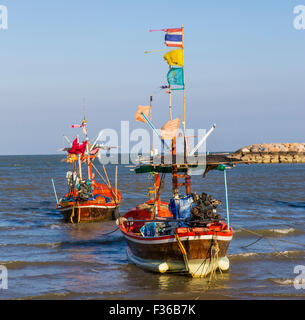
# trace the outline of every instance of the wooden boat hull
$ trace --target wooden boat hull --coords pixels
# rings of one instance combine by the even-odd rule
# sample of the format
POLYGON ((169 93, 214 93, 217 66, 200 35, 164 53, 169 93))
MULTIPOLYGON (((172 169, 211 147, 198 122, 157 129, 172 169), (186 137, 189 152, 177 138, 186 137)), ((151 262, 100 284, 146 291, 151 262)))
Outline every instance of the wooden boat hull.
POLYGON ((229 270, 229 260, 226 256, 216 259, 192 259, 188 261, 188 270, 187 270, 184 262, 180 260, 168 260, 166 261, 160 260, 142 259, 136 256, 131 252, 130 248, 127 248, 126 251, 128 260, 144 270, 152 272, 161 273, 185 273, 189 274, 193 277, 204 277, 216 269, 220 269, 221 271, 225 271, 229 270))
POLYGON ((59 208, 58 209, 61 213, 65 222, 77 223, 86 222, 95 222, 105 220, 110 220, 115 218, 114 216, 117 206, 107 206, 87 205, 74 206, 74 215, 73 212, 73 207, 69 207, 59 208))
POLYGON ((203 277, 219 267, 223 271, 229 270, 229 262, 226 253, 232 238, 232 234, 224 235, 220 235, 209 232, 207 234, 195 235, 193 231, 178 235, 181 242, 186 251, 187 261, 184 259, 182 251, 176 238, 173 236, 146 238, 135 237, 127 233, 123 232, 128 245, 127 254, 128 259, 133 263, 146 270, 163 273, 166 272, 174 272, 183 273, 187 272, 194 277, 203 277), (217 250, 217 256, 214 254, 217 250))
POLYGON ((85 201, 74 200, 77 199, 77 192, 75 189, 73 194, 70 193, 65 195, 64 199, 60 199, 59 203, 57 206, 57 208, 63 216, 65 222, 76 223, 89 222, 93 222, 105 220, 110 220, 115 218, 115 213, 117 209, 120 205, 122 198, 121 193, 117 190, 108 188, 105 184, 94 183, 93 196, 96 198, 85 201))
MULTIPOLYGON (((211 223, 208 227, 192 228, 181 227, 174 230, 173 234, 149 237, 145 237, 140 233, 140 229, 146 222, 141 223, 135 222, 131 225, 128 222, 121 224, 120 228, 126 240, 128 246, 127 251, 127 256, 130 261, 141 268, 151 271, 160 273, 169 272, 187 273, 194 277, 204 277, 211 272, 218 268, 224 271, 229 270, 229 261, 226 255, 230 242, 233 236, 233 230, 227 230, 227 225, 225 222, 211 223)), ((126 218, 132 218, 138 221, 142 216, 143 221, 151 219, 149 211, 139 207, 130 211, 123 216, 126 218)), ((168 221, 168 212, 165 212, 167 218, 163 221, 168 221)))

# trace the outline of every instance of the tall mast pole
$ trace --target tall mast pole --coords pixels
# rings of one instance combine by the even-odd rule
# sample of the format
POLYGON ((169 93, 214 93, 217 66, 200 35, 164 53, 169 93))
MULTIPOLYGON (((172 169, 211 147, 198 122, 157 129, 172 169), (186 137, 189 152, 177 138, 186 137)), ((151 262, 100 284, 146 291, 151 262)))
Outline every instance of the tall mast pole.
POLYGON ((176 154, 177 156, 176 149, 176 138, 175 136, 172 140, 172 193, 175 198, 177 196, 179 192, 178 187, 178 170, 176 160, 176 154))
MULTIPOLYGON (((80 154, 76 155, 78 156, 78 165, 79 177, 81 181, 82 179, 82 163, 80 158, 80 154)), ((79 143, 79 135, 77 135, 77 143, 79 143)))
POLYGON ((85 98, 83 101, 84 117, 84 121, 83 125, 84 125, 83 129, 84 129, 83 131, 85 135, 87 143, 86 146, 87 155, 88 159, 88 178, 91 182, 92 178, 92 171, 90 157, 89 141, 87 131, 87 125, 85 111, 85 98))
POLYGON ((184 135, 185 137, 186 120, 185 103, 185 81, 184 64, 184 39, 183 24, 182 26, 182 42, 183 58, 183 105, 184 119, 183 123, 184 135))
MULTIPOLYGON (((171 87, 169 83, 169 91, 168 89, 169 95, 169 106, 170 120, 172 120, 172 106, 171 91, 171 87)), ((169 66, 169 69, 171 69, 171 66, 169 66)))
MULTIPOLYGON (((184 119, 183 123, 184 137, 184 163, 187 163, 187 154, 186 135, 186 108, 185 89, 185 81, 184 62, 184 40, 183 23, 182 26, 182 40, 183 60, 183 103, 184 119)), ((188 174, 188 171, 186 167, 185 172, 185 187, 186 193, 187 195, 191 194, 191 178, 188 174)))
POLYGON ((182 39, 183 61, 183 65, 182 69, 183 73, 183 115, 184 113, 183 122, 183 126, 184 144, 184 160, 185 164, 187 162, 186 151, 186 107, 185 90, 185 80, 184 63, 184 39, 183 24, 182 27, 182 39))
MULTIPOLYGON (((152 128, 150 128, 150 132, 151 146, 151 152, 150 157, 152 163, 153 161, 154 150, 153 147, 153 132, 152 128)), ((152 123, 152 99, 153 101, 152 97, 152 93, 150 96, 150 120, 152 123)))

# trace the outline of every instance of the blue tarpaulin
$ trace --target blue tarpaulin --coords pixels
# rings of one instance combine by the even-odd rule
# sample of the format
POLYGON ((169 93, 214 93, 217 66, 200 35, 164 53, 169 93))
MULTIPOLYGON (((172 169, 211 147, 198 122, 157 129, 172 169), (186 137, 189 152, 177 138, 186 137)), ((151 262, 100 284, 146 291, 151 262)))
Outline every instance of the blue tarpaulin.
MULTIPOLYGON (((184 219, 191 218, 192 215, 191 212, 192 207, 196 204, 193 200, 192 194, 187 196, 181 197, 177 199, 175 198, 171 199, 168 207, 170 211, 175 219, 184 219)), ((180 226, 184 226, 183 222, 180 222, 180 226)))
POLYGON ((156 232, 156 223, 154 222, 150 222, 152 223, 146 223, 140 230, 143 236, 146 237, 154 237, 156 232))

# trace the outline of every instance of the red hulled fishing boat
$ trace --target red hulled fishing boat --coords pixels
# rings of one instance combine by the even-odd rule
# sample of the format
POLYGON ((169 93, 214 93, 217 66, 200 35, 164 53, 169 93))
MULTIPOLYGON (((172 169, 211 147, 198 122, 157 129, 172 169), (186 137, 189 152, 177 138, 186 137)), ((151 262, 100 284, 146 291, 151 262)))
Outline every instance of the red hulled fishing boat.
POLYGON ((161 135, 155 128, 151 121, 152 97, 149 106, 139 106, 135 120, 147 123, 154 132, 170 152, 171 161, 164 161, 164 155, 161 155, 161 162, 157 163, 151 153, 151 157, 142 162, 135 170, 136 173, 148 173, 153 174, 155 178, 150 200, 134 208, 117 220, 121 231, 127 242, 127 256, 131 262, 144 269, 160 273, 169 272, 187 273, 193 277, 202 277, 219 269, 224 271, 229 269, 229 261, 226 255, 230 242, 234 233, 229 225, 228 206, 227 210, 227 220, 223 219, 216 211, 217 206, 222 202, 204 193, 199 194, 191 191, 191 177, 193 170, 202 170, 206 172, 214 168, 225 172, 227 167, 223 163, 227 164, 232 161, 224 156, 221 161, 210 158, 207 162, 200 162, 198 156, 191 158, 213 130, 215 126, 205 135, 192 152, 188 151, 185 133, 185 97, 184 74, 183 45, 183 27, 180 28, 160 30, 166 32, 165 41, 167 46, 181 47, 167 53, 164 57, 170 66, 167 76, 168 84, 170 120, 161 129, 161 135), (176 141, 180 118, 172 119, 171 98, 171 90, 183 90, 184 114, 183 128, 184 136, 184 153, 181 161, 177 159, 177 150, 176 141), (164 183, 164 178, 166 173, 172 174, 172 196, 166 203, 160 198, 164 183), (172 141, 169 148, 165 140, 172 141), (181 178, 185 182, 177 182, 181 178), (178 189, 184 187, 184 192, 178 189))
POLYGON ((200 196, 193 194, 189 194, 183 197, 179 196, 172 198, 169 203, 161 201, 158 193, 160 186, 158 185, 159 173, 155 173, 157 182, 155 186, 157 194, 156 198, 138 206, 125 214, 120 220, 120 228, 128 244, 127 253, 128 259, 140 267, 151 271, 163 273, 170 272, 187 273, 194 277, 202 277, 219 268, 223 271, 229 270, 229 262, 226 253, 233 235, 233 231, 223 219, 217 214, 215 214, 215 209, 219 202, 204 194, 200 196))
POLYGON ((87 222, 91 222, 114 218, 115 213, 121 202, 122 198, 121 194, 117 189, 117 177, 115 178, 116 184, 114 188, 111 186, 104 164, 103 166, 105 178, 96 167, 93 162, 101 149, 106 147, 102 145, 96 144, 97 138, 93 145, 90 144, 87 134, 86 123, 85 118, 81 125, 75 125, 71 127, 81 127, 86 138, 80 145, 77 138, 73 142, 70 148, 63 149, 67 152, 67 158, 63 160, 71 165, 66 175, 69 191, 66 195, 57 201, 57 208, 61 213, 65 221, 73 223, 87 222), (104 183, 100 183, 96 181, 95 173, 91 172, 93 168, 104 183), (87 170, 83 170, 84 166, 87 170))

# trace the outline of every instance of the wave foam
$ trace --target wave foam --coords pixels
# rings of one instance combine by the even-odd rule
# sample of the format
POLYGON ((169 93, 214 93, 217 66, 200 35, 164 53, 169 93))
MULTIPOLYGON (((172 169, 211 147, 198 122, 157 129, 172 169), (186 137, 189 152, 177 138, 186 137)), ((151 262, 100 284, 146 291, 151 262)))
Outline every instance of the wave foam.
POLYGON ((268 279, 271 281, 279 285, 294 285, 294 283, 295 279, 287 279, 279 278, 275 278, 273 279, 268 279))
POLYGON ((270 231, 277 233, 283 234, 287 234, 295 231, 295 229, 293 228, 286 228, 284 229, 270 229, 270 231))

